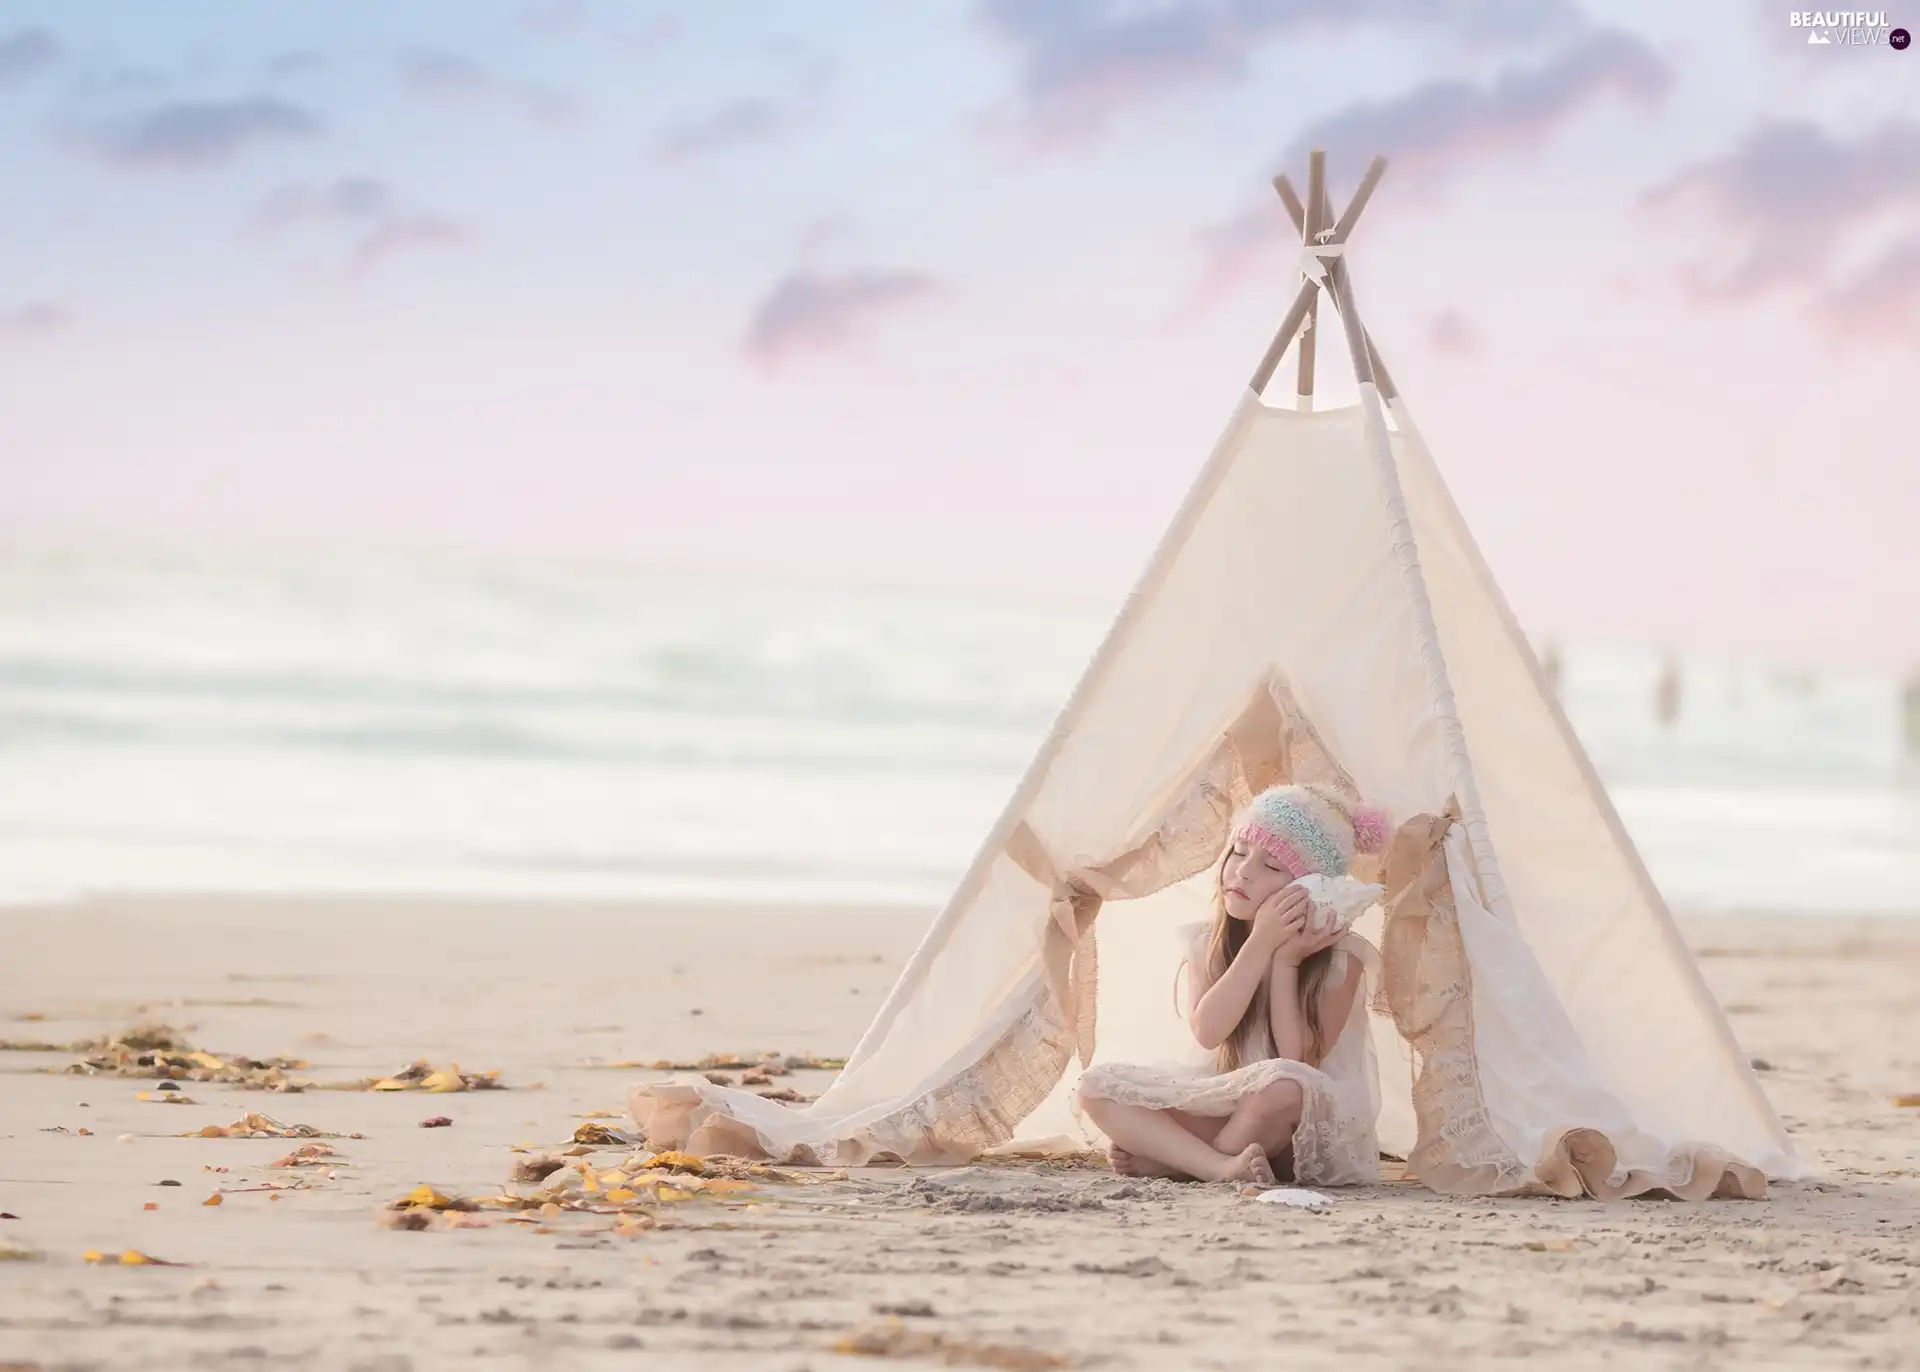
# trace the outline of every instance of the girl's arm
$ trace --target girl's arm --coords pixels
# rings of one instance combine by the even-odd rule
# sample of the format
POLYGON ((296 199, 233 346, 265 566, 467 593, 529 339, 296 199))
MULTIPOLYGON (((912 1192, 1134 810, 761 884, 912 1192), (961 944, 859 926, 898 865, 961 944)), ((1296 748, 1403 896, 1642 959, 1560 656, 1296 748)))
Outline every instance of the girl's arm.
POLYGON ((1188 1014, 1189 1028, 1202 1048, 1213 1050, 1226 1041, 1244 1016, 1262 981, 1267 977, 1275 951, 1303 932, 1312 905, 1304 891, 1288 886, 1270 896, 1255 913, 1249 937, 1217 983, 1203 984, 1207 968, 1190 963, 1192 974, 1188 1014))
POLYGON ((1268 968, 1272 955, 1264 940, 1257 942, 1250 938, 1218 981, 1204 985, 1205 967, 1191 965, 1193 972, 1188 1012, 1190 1030, 1203 1049, 1212 1050, 1219 1047, 1240 1023, 1268 968))
MULTIPOLYGON (((1319 1059, 1307 1059, 1307 1027, 1299 1005, 1298 982, 1299 971, 1293 948, 1283 946, 1272 957, 1269 1002, 1270 1026, 1277 1056, 1318 1067, 1319 1059)), ((1323 1034, 1322 1055, 1344 1027, 1363 980, 1363 968, 1359 959, 1348 955, 1341 977, 1329 980, 1321 989, 1317 1006, 1323 1034)))

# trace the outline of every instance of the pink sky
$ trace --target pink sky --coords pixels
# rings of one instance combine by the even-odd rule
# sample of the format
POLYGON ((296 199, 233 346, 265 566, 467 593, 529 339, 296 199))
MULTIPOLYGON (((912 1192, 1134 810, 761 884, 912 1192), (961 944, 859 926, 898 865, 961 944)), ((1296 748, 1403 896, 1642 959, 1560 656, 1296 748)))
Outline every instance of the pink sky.
POLYGON ((1752 4, 1610 4, 1604 23, 1572 6, 1481 4, 974 3, 845 6, 834 27, 800 26, 774 6, 681 11, 585 3, 436 4, 294 15, 18 4, 0 24, 0 152, 11 184, 0 225, 0 528, 7 536, 412 545, 713 567, 778 575, 1118 598, 1203 457, 1290 294, 1285 219, 1265 182, 1327 146, 1342 194, 1374 150, 1395 160, 1351 256, 1366 315, 1516 610, 1534 632, 1890 666, 1920 659, 1920 466, 1903 404, 1920 368, 1920 53, 1806 44, 1783 10, 1752 4))

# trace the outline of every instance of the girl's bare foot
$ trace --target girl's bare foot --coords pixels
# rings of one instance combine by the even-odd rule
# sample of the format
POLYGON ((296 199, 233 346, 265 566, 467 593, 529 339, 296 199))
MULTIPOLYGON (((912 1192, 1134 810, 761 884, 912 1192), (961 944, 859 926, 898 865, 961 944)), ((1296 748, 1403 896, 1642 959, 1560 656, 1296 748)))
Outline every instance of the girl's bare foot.
POLYGON ((1125 1175, 1144 1178, 1159 1177, 1179 1179, 1186 1175, 1171 1167, 1113 1145, 1108 1150, 1111 1165, 1116 1172, 1125 1175))
POLYGON ((1276 1184, 1274 1171, 1263 1147, 1258 1144, 1251 1144, 1231 1161, 1227 1169, 1217 1180, 1232 1181, 1271 1187, 1276 1184))

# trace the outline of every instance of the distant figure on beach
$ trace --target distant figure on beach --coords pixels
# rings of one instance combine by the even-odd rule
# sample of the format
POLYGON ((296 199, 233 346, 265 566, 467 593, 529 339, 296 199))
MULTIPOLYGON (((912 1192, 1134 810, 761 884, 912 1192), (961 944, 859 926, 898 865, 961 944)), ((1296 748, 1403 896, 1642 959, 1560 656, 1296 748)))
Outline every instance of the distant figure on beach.
POLYGON ((1549 693, 1556 697, 1560 695, 1560 686, 1563 667, 1562 658, 1557 642, 1549 640, 1544 647, 1541 659, 1541 667, 1549 693))
POLYGON ((1907 759, 1920 762, 1920 669, 1916 669, 1909 677, 1905 686, 1903 697, 1904 746, 1907 759))
POLYGON ((1665 660, 1657 683, 1655 697, 1655 717, 1662 727, 1672 728, 1680 714, 1682 686, 1681 670, 1677 659, 1670 654, 1665 660))
POLYGON ((1380 852, 1390 832, 1385 815, 1318 785, 1281 785, 1260 793, 1239 819, 1216 868, 1213 919, 1186 929, 1187 1022, 1205 1060, 1192 1065, 1096 1064, 1082 1076, 1076 1097, 1083 1112, 1109 1138, 1114 1169, 1132 1175, 1270 1184, 1277 1179, 1331 1185, 1368 1181, 1377 1175, 1378 1080, 1367 1016, 1366 982, 1380 967, 1377 951, 1347 927, 1383 890, 1348 874, 1355 852, 1380 852))

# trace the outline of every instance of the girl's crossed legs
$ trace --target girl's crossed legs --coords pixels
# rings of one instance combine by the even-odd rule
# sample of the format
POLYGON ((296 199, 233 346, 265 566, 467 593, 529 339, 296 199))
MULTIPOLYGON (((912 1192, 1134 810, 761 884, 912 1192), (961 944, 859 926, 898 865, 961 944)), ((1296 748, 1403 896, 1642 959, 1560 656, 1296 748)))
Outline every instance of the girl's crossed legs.
POLYGON ((1291 1158, 1291 1139, 1302 1115, 1304 1092, 1298 1083, 1282 1078, 1242 1097, 1229 1117, 1211 1117, 1134 1105, 1082 1093, 1080 1107, 1112 1142, 1111 1154, 1115 1169, 1132 1175, 1188 1178, 1206 1181, 1241 1180, 1270 1186, 1276 1180, 1272 1157, 1291 1158))

